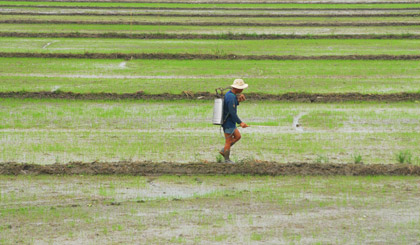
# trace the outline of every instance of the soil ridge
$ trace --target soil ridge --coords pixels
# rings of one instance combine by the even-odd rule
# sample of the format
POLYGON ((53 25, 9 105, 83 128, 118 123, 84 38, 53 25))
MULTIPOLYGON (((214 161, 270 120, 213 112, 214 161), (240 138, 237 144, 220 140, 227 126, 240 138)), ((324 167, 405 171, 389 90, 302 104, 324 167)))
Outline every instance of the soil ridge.
POLYGON ((419 10, 420 8, 411 8, 413 7, 405 8, 240 8, 212 7, 207 8, 201 7, 193 7, 189 8, 177 7, 139 7, 109 6, 61 6, 39 5, 0 5, 0 7, 26 8, 33 8, 58 9, 56 8, 65 9, 112 9, 114 10, 123 9, 152 10, 249 10, 286 11, 300 11, 298 10, 307 11, 341 11, 358 10, 377 11, 390 10, 394 11, 405 10, 419 10))
POLYGON ((419 26, 420 22, 349 22, 317 22, 295 23, 275 23, 253 22, 236 22, 238 23, 230 22, 158 22, 136 21, 79 21, 57 20, 33 20, 28 19, 24 20, 0 20, 0 24, 69 24, 92 25, 92 24, 99 25, 150 25, 173 26, 254 26, 275 27, 273 26, 284 27, 292 26, 301 27, 318 27, 341 26, 357 27, 370 26, 419 26))
POLYGON ((408 39, 420 39, 420 35, 414 34, 347 34, 305 35, 283 34, 261 34, 257 35, 253 34, 234 34, 230 33, 220 34, 175 34, 153 33, 140 33, 136 34, 130 33, 118 33, 114 32, 100 33, 91 33, 69 32, 59 33, 61 32, 46 33, 13 32, 0 32, 0 37, 31 37, 54 38, 109 38, 132 39, 183 39, 188 40, 192 39, 221 40, 267 40, 290 39, 401 39, 405 40, 408 39))
POLYGON ((0 52, 0 57, 9 58, 55 58, 78 59, 123 59, 127 60, 140 59, 159 59, 182 60, 262 60, 420 60, 420 55, 321 55, 317 56, 281 55, 246 55, 228 54, 224 55, 204 54, 174 53, 89 53, 87 52, 82 54, 68 53, 38 53, 16 52, 0 52))
MULTIPOLYGON (((142 91, 140 91, 133 93, 84 93, 62 92, 58 91, 54 92, 43 91, 39 92, 34 92, 20 91, 18 92, 0 92, 0 98, 14 98, 23 99, 27 98, 40 99, 58 99, 81 100, 184 100, 212 100, 215 98, 215 94, 208 92, 197 92, 185 91, 179 94, 171 94, 167 93, 157 94, 147 94, 142 91)), ((252 93, 246 94, 248 100, 261 101, 277 101, 292 102, 315 103, 331 103, 338 102, 361 101, 395 102, 412 101, 420 101, 420 93, 405 93, 373 94, 351 93, 302 93, 288 92, 290 93, 278 94, 252 93)))
POLYGON ((328 14, 205 14, 201 13, 193 14, 178 14, 164 13, 166 14, 158 13, 90 13, 82 12, 66 13, 58 12, 54 13, 40 12, 25 12, 12 11, 8 12, 2 12, 1 15, 14 15, 37 16, 142 16, 165 17, 236 17, 251 18, 255 18, 296 17, 361 17, 367 17, 365 18, 374 17, 419 17, 420 15, 419 13, 393 14, 328 14))
MULTIPOLYGON (((420 3, 420 1, 388 1, 390 2, 384 1, 380 2, 370 1, 361 1, 355 2, 349 1, 345 2, 323 1, 262 1, 261 2, 255 1, 216 1, 218 2, 210 1, 150 1, 141 1, 135 0, 131 1, 123 0, 92 0, 94 1, 86 0, 18 0, 21 2, 78 2, 83 3, 87 2, 104 3, 153 3, 186 4, 246 4, 297 4, 295 3, 302 4, 309 4, 307 5, 314 4, 413 4, 420 3)), ((14 0, 3 0, 5 1, 14 2, 14 0)))
POLYGON ((214 163, 173 163, 165 162, 161 163, 145 162, 92 162, 88 163, 78 162, 72 162, 65 164, 60 164, 42 165, 10 162, 0 163, 0 175, 37 175, 41 174, 52 175, 79 175, 83 174, 90 175, 138 175, 142 176, 171 175, 229 175, 233 174, 248 175, 261 175, 280 176, 284 175, 325 176, 339 175, 350 176, 373 176, 377 175, 390 176, 420 176, 420 166, 404 164, 374 164, 370 165, 360 164, 339 164, 297 163, 283 163, 269 162, 252 161, 236 164, 214 163))

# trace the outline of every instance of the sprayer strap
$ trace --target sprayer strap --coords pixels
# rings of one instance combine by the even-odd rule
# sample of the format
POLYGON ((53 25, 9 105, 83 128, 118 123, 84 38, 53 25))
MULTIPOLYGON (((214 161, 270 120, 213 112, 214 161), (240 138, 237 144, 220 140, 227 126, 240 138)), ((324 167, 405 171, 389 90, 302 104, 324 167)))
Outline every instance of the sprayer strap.
POLYGON ((226 121, 230 114, 228 113, 230 112, 228 112, 224 120, 221 125, 223 125, 226 121))

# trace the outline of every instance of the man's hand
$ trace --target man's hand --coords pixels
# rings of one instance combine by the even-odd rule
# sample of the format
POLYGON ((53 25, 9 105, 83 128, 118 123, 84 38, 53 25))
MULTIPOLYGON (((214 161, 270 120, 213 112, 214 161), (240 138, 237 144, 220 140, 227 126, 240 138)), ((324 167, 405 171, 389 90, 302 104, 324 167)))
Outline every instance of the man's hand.
POLYGON ((237 96, 238 102, 242 102, 246 100, 246 98, 244 94, 241 94, 237 96))
POLYGON ((250 126, 243 122, 239 124, 241 125, 240 126, 243 128, 249 127, 250 126))

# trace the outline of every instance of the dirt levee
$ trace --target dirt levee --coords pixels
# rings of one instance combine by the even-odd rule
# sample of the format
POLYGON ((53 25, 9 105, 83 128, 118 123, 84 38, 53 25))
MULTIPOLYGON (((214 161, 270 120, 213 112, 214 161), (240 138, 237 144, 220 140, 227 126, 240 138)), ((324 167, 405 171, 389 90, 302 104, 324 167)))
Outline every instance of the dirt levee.
POLYGON ((232 7, 228 8, 224 7, 192 7, 188 8, 178 7, 136 7, 132 6, 128 7, 120 6, 60 6, 38 5, 0 5, 0 8, 6 7, 11 8, 40 8, 49 9, 47 8, 56 9, 100 9, 112 9, 121 10, 128 9, 151 10, 192 10, 190 11, 199 10, 261 10, 274 11, 278 10, 285 11, 321 11, 335 11, 364 10, 368 10, 372 11, 379 10, 379 11, 384 10, 419 10, 420 8, 309 8, 269 8, 271 7, 263 8, 236 8, 232 7))
POLYGON ((128 60, 137 59, 164 59, 187 60, 199 59, 202 60, 420 60, 420 55, 332 55, 310 56, 288 55, 246 55, 228 54, 224 55, 204 54, 198 54, 180 53, 176 54, 166 53, 126 53, 128 54, 120 53, 88 53, 86 52, 82 54, 62 53, 34 53, 12 52, 0 52, 0 57, 14 57, 25 58, 29 57, 38 58, 64 58, 87 59, 124 59, 128 60))
POLYGON ((0 164, 0 174, 7 175, 14 175, 29 174, 33 175, 42 174, 69 174, 67 175, 82 174, 94 175, 101 174, 113 174, 136 175, 164 175, 168 174, 175 175, 224 175, 231 174, 254 175, 270 175, 274 176, 281 175, 344 175, 355 176, 378 175, 407 175, 420 176, 420 166, 406 165, 382 164, 369 165, 357 164, 326 164, 304 163, 292 163, 284 164, 268 162, 251 162, 236 164, 212 163, 162 163, 140 162, 117 162, 113 163, 99 162, 86 163, 76 162, 65 164, 39 165, 35 164, 3 163, 0 164))
POLYGON ((251 1, 245 1, 241 0, 237 1, 203 1, 199 0, 195 1, 176 1, 172 0, 156 1, 146 1, 124 0, 93 0, 95 1, 87 0, 27 0, 20 0, 20 2, 82 2, 107 3, 111 2, 116 3, 166 3, 189 4, 216 4, 214 3, 221 4, 293 4, 298 3, 309 4, 313 3, 322 4, 407 4, 420 3, 419 1, 394 1, 390 2, 384 1, 371 1, 367 0, 363 1, 340 1, 342 2, 317 0, 311 1, 251 1))
MULTIPOLYGON (((0 92, 0 98, 19 98, 54 99, 89 100, 173 100, 185 99, 196 100, 211 100, 215 98, 215 94, 208 92, 197 92, 185 91, 179 94, 171 94, 167 93, 157 94, 147 94, 142 91, 139 91, 135 93, 124 93, 120 94, 116 93, 84 93, 62 92, 49 92, 45 91, 37 92, 0 92)), ((295 102, 318 103, 336 102, 357 101, 383 101, 387 102, 410 101, 416 101, 420 100, 420 93, 400 93, 378 94, 344 93, 291 93, 277 94, 249 93, 246 95, 248 100, 263 101, 286 101, 295 102)))
POLYGON ((118 33, 114 32, 98 33, 82 33, 78 32, 52 33, 39 33, 17 32, 0 32, 0 37, 32 37, 55 38, 115 38, 138 39, 207 39, 212 40, 216 39, 225 40, 266 40, 289 39, 420 39, 420 35, 412 34, 369 34, 349 34, 317 35, 273 34, 261 34, 257 35, 253 34, 235 34, 231 33, 223 34, 177 34, 155 33, 118 33))
POLYGON ((150 25, 173 26, 258 26, 289 27, 293 26, 298 27, 312 27, 347 26, 359 27, 368 26, 416 26, 420 25, 420 22, 361 22, 363 23, 357 22, 317 22, 295 23, 281 23, 247 22, 180 22, 167 22, 137 21, 129 21, 131 22, 123 21, 82 21, 52 20, 33 20, 29 19, 25 20, 17 19, 19 20, 0 20, 0 24, 69 24, 78 24, 87 25, 91 24, 110 25, 150 25))
POLYGON ((1 15, 14 15, 37 16, 144 16, 167 17, 230 17, 257 18, 282 17, 367 17, 365 18, 374 17, 419 17, 420 14, 416 13, 394 14, 370 14, 372 13, 364 14, 301 14, 213 14, 215 13, 209 14, 198 13, 196 14, 190 13, 186 14, 180 13, 152 13, 148 12, 144 13, 99 13, 91 12, 93 13, 79 12, 72 13, 56 12, 52 13, 44 12, 28 12, 10 11, 8 12, 2 12, 1 15))

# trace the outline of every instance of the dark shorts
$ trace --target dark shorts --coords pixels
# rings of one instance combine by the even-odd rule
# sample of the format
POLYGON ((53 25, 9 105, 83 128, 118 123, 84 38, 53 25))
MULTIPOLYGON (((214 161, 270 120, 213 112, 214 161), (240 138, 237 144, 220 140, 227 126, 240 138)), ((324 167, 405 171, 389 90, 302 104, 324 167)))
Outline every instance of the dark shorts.
POLYGON ((231 134, 233 134, 236 129, 236 127, 232 127, 234 128, 223 128, 224 133, 231 134))

